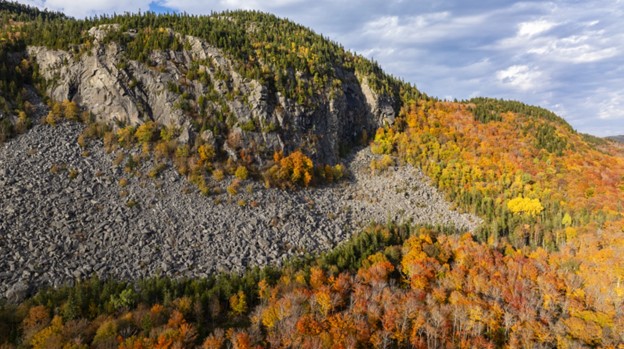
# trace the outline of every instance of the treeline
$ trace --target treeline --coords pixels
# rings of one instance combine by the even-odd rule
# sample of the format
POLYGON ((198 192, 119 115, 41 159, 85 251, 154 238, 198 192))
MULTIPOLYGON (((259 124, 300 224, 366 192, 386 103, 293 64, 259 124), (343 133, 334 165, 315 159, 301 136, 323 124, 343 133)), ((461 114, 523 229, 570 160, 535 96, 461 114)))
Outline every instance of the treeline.
POLYGON ((63 13, 46 10, 41 10, 36 7, 26 5, 11 1, 1 0, 0 3, 0 15, 5 19, 9 19, 16 21, 27 21, 39 18, 44 20, 53 19, 57 19, 68 18, 63 13))
POLYGON ((244 327, 249 325, 249 316, 260 301, 259 291, 295 274, 308 278, 311 265, 318 265, 336 272, 348 270, 356 271, 367 257, 392 245, 402 243, 414 228, 404 227, 392 227, 392 231, 378 227, 371 227, 339 247, 318 257, 308 256, 292 259, 280 268, 271 267, 253 268, 243 274, 221 274, 202 279, 188 279, 176 280, 158 277, 130 283, 125 281, 91 279, 57 289, 43 289, 20 305, 0 304, 0 344, 12 343, 44 347, 54 344, 72 343, 79 338, 84 345, 95 344, 103 345, 102 340, 106 339, 109 346, 118 344, 119 337, 146 337, 157 335, 152 339, 158 339, 160 335, 169 336, 166 325, 171 322, 169 317, 183 315, 185 323, 192 324, 194 330, 191 342, 185 342, 186 345, 194 344, 219 327, 244 327), (135 321, 122 320, 132 313, 135 321), (54 332, 45 329, 57 325, 54 332), (108 336, 103 338, 105 330, 108 336))
POLYGON ((502 113, 513 113, 521 117, 534 119, 523 128, 524 133, 536 133, 535 146, 540 149, 544 149, 551 153, 561 156, 563 152, 568 146, 566 139, 558 133, 555 126, 545 123, 545 120, 550 121, 554 124, 564 128, 564 130, 571 133, 576 133, 573 129, 565 120, 548 110, 540 107, 528 105, 517 101, 478 97, 465 102, 472 106, 470 109, 476 120, 482 123, 486 123, 494 121, 503 121, 502 113))
POLYGON ((529 105, 518 101, 500 99, 484 97, 476 97, 462 102, 475 105, 471 108, 477 121, 486 122, 495 120, 500 122, 502 113, 511 112, 526 117, 551 121, 566 128, 569 132, 574 132, 573 128, 562 118, 551 111, 541 107, 529 105))
POLYGON ((533 251, 515 249, 507 243, 494 248, 475 242, 469 234, 443 234, 444 229, 425 227, 372 226, 340 247, 317 258, 309 257, 292 261, 279 269, 253 269, 242 275, 222 275, 201 280, 171 280, 159 278, 134 283, 92 280, 57 290, 44 290, 20 305, 0 308, 0 336, 5 345, 30 346, 34 348, 69 347, 171 348, 175 347, 234 348, 279 347, 412 347, 416 348, 447 347, 615 347, 624 340, 624 314, 620 311, 624 287, 618 283, 619 273, 596 276, 623 262, 622 221, 605 227, 606 239, 588 235, 551 254, 539 248, 533 251), (593 264, 578 268, 586 260, 593 264))

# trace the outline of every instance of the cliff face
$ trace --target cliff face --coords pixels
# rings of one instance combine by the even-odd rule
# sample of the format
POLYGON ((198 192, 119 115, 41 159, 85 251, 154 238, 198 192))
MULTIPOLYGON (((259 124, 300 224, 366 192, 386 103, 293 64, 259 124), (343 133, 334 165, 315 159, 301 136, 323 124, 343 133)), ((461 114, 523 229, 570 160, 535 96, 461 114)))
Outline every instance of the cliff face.
MULTIPOLYGON (((169 32, 185 43, 183 50, 152 51, 149 58, 150 65, 129 59, 120 43, 105 40, 108 31, 120 29, 114 25, 106 25, 88 30, 92 41, 86 53, 79 54, 38 47, 28 47, 28 54, 38 62, 40 75, 49 82, 47 93, 54 101, 73 100, 94 114, 99 120, 112 124, 139 124, 151 120, 164 125, 180 128, 180 142, 192 142, 197 136, 213 144, 234 158, 240 149, 246 149, 257 155, 259 161, 276 150, 292 151, 300 148, 321 162, 333 163, 338 160, 340 146, 356 143, 364 130, 369 134, 384 123, 392 123, 397 112, 398 101, 394 97, 380 95, 371 89, 366 78, 361 79, 351 71, 335 67, 341 86, 314 95, 304 106, 255 80, 243 78, 223 52, 198 38, 169 32), (219 134, 193 123, 193 115, 204 111, 208 118, 224 117, 228 128, 219 134), (200 79, 188 72, 200 72, 206 78, 200 79), (201 97, 211 95, 209 101, 201 97)), ((291 74, 298 74, 294 69, 288 68, 291 74)))

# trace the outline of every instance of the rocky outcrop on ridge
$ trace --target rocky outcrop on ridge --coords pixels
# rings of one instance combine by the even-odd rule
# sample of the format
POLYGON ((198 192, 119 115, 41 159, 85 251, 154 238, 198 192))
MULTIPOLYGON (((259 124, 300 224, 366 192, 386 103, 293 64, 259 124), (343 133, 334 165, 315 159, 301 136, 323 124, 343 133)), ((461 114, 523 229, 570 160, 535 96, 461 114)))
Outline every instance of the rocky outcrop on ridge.
POLYGON ((41 76, 48 81, 47 94, 55 101, 73 100, 89 110, 100 120, 113 124, 120 122, 134 125, 152 120, 164 125, 182 128, 181 142, 189 142, 196 136, 187 109, 197 110, 200 96, 210 95, 218 96, 219 101, 208 101, 207 109, 228 107, 228 133, 215 138, 216 145, 232 156, 240 149, 254 149, 260 162, 264 154, 269 156, 276 150, 290 151, 301 148, 319 162, 334 163, 338 160, 340 145, 354 144, 365 130, 369 134, 384 123, 392 123, 397 112, 398 103, 394 97, 376 94, 371 88, 366 78, 360 79, 352 72, 335 67, 342 88, 316 95, 309 105, 303 106, 264 86, 258 81, 244 78, 234 69, 234 65, 223 52, 198 38, 169 32, 185 43, 185 49, 180 51, 153 51, 149 59, 155 66, 150 66, 128 58, 122 46, 115 42, 105 40, 107 33, 119 29, 119 25, 103 25, 89 31, 93 47, 86 53, 78 54, 39 47, 29 47, 28 52, 38 63, 41 76), (206 72, 210 78, 202 81, 188 77, 187 73, 196 64, 199 71, 206 72), (174 87, 184 85, 184 97, 174 87))

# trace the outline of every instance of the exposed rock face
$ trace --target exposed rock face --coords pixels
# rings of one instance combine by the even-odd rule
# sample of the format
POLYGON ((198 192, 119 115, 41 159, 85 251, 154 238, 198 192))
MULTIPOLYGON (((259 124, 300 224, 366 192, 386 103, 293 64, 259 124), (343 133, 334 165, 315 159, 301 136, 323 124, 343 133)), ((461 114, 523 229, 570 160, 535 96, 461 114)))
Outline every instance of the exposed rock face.
POLYGON ((339 148, 342 143, 354 143, 364 130, 370 132, 385 122, 393 122, 398 102, 392 96, 380 96, 370 88, 365 78, 360 81, 353 72, 336 68, 338 77, 342 82, 342 89, 331 91, 313 97, 312 106, 302 106, 269 89, 256 80, 245 79, 234 69, 234 65, 222 52, 199 38, 171 33, 186 43, 184 51, 154 51, 149 58, 155 67, 127 59, 124 50, 116 42, 104 43, 108 30, 119 30, 114 24, 91 29, 89 33, 93 39, 93 47, 88 53, 76 57, 68 52, 51 50, 41 47, 29 47, 28 53, 38 61, 41 76, 52 82, 47 93, 54 100, 74 100, 90 111, 99 119, 113 124, 117 121, 136 125, 152 119, 160 124, 182 128, 185 139, 191 141, 199 130, 193 128, 188 113, 178 106, 184 102, 197 109, 198 97, 214 90, 226 105, 232 116, 228 133, 215 139, 219 146, 235 151, 241 148, 253 149, 258 153, 270 154, 275 150, 291 151, 298 148, 303 149, 317 160, 330 163, 337 161, 339 148), (198 62, 200 69, 210 75, 210 83, 187 79, 186 74, 198 62), (185 93, 192 99, 188 101, 169 87, 184 84, 185 93), (241 127, 248 124, 254 127, 241 127))

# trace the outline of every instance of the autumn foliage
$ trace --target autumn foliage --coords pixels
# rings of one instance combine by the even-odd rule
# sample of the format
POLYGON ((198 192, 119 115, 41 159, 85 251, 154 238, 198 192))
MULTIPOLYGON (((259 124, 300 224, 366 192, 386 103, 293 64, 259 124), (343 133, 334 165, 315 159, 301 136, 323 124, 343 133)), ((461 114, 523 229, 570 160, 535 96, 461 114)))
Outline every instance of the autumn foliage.
MULTIPOLYGON (((475 99, 470 103, 444 102, 423 99, 407 102, 393 126, 379 129, 371 146, 372 152, 395 156, 399 163, 409 163, 421 168, 458 208, 478 214, 487 222, 477 235, 483 241, 499 242, 503 238, 518 247, 525 245, 554 249, 566 242, 565 228, 571 226, 582 227, 592 223, 620 219, 624 195, 623 187, 624 160, 620 147, 612 143, 597 140, 577 133, 562 119, 544 109, 528 106, 518 102, 487 99, 475 99), (561 224, 565 216, 568 224, 561 224)), ((371 164, 372 169, 384 169, 381 160, 371 164)))
POLYGON ((308 187, 312 181, 314 172, 314 168, 312 160, 300 151, 298 150, 284 157, 281 151, 274 154, 274 164, 267 172, 266 178, 273 184, 283 187, 301 186, 308 187))
MULTIPOLYGON (((617 348, 624 340, 624 283, 624 232, 624 220, 604 226, 604 238, 589 234, 580 235, 556 253, 541 249, 517 249, 507 244, 494 248, 476 241, 471 234, 441 234, 440 230, 421 227, 392 227, 372 226, 348 243, 309 262, 290 264, 278 272, 256 273, 238 277, 237 285, 215 279, 202 283, 185 281, 178 284, 160 281, 144 282, 136 288, 119 287, 112 283, 83 285, 70 292, 45 293, 20 306, 24 315, 18 330, 23 343, 37 348, 67 346, 79 340, 83 345, 128 348, 170 348, 191 347, 218 348, 297 347, 306 348, 369 347, 460 348, 535 347, 594 347, 617 348), (113 292, 105 304, 98 303, 104 292, 113 292)), ((3 320, 9 316, 7 308, 1 315, 3 320)))

